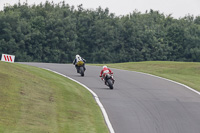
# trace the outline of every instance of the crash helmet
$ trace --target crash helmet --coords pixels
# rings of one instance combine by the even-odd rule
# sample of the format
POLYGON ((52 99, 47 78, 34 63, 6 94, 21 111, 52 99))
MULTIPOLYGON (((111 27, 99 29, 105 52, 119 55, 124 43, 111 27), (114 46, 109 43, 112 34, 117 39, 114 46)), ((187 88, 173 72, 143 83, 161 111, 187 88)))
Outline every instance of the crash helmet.
POLYGON ((105 65, 104 64, 103 69, 108 67, 105 65))
POLYGON ((77 53, 76 58, 80 58, 80 54, 79 56, 77 53))

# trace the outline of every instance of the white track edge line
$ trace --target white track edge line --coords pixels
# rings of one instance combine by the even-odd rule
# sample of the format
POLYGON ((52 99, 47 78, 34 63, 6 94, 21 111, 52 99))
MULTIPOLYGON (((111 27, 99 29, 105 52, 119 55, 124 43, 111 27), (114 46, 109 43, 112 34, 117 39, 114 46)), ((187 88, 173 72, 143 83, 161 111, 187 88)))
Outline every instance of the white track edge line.
POLYGON ((132 71, 120 69, 115 68, 111 68, 114 69, 124 71, 133 72, 142 74, 147 75, 158 78, 162 79, 175 83, 184 87, 200 95, 200 92, 184 84, 180 83, 176 81, 175 81, 162 77, 151 74, 142 72, 132 71))
POLYGON ((92 93, 93 97, 94 95, 95 100, 100 108, 104 117, 106 123, 109 129, 110 133, 115 133, 113 128, 111 124, 105 109, 99 99, 96 93, 94 92, 89 88, 85 85, 74 79, 58 72, 45 68, 43 68, 43 69, 53 72, 69 79, 79 84, 85 88, 91 93, 92 93))

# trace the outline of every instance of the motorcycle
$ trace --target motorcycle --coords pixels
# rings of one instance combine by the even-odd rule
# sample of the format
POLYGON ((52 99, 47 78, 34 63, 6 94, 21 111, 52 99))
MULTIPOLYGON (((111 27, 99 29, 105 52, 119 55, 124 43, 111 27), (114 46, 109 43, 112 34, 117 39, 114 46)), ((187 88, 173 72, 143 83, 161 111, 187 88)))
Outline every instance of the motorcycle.
POLYGON ((77 72, 81 74, 81 76, 84 76, 85 68, 85 66, 83 65, 85 65, 83 61, 79 61, 77 64, 77 65, 76 69, 77 67, 77 72))
POLYGON ((114 81, 113 75, 112 75, 108 73, 107 73, 104 78, 105 82, 106 85, 111 89, 115 88, 113 87, 114 81))

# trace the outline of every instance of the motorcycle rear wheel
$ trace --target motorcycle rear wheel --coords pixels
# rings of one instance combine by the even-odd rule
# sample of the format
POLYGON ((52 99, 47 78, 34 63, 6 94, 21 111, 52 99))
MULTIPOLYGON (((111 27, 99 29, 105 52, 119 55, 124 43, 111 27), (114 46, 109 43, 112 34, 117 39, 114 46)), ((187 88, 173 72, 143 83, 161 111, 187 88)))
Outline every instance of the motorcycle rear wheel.
POLYGON ((113 84, 111 79, 108 79, 107 82, 110 89, 113 89, 113 84))
POLYGON ((80 67, 80 72, 81 76, 84 76, 84 68, 82 67, 80 67))

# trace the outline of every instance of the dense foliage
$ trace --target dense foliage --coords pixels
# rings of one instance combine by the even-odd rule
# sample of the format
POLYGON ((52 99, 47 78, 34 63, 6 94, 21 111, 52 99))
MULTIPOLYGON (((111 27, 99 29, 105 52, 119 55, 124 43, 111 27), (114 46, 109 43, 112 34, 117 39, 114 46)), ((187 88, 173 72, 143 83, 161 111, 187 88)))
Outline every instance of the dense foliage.
POLYGON ((91 9, 83 9, 82 5, 78 6, 76 10, 74 6, 70 6, 64 2, 57 4, 46 2, 45 4, 33 5, 30 6, 26 3, 23 4, 19 3, 12 6, 6 6, 3 11, 0 11, 0 53, 11 54, 16 56, 16 61, 58 62, 61 63, 72 62, 72 61, 76 54, 79 54, 89 62, 96 63, 120 62, 158 60, 179 61, 200 61, 200 16, 194 17, 190 15, 177 19, 174 18, 169 15, 165 15, 156 11, 151 10, 144 13, 133 11, 133 13, 123 16, 115 16, 115 14, 109 12, 109 8, 103 9, 100 7, 95 10, 91 9))

